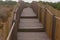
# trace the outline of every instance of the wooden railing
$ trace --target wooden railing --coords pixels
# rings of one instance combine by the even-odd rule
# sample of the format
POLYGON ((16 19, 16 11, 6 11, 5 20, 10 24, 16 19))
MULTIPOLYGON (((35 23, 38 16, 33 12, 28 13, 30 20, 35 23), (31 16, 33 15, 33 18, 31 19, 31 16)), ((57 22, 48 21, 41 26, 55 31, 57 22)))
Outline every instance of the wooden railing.
POLYGON ((60 18, 55 16, 56 22, 55 30, 54 37, 55 35, 55 40, 60 40, 60 18))
POLYGON ((52 13, 49 9, 44 6, 44 7, 39 6, 38 15, 40 16, 38 16, 41 23, 43 24, 46 31, 50 39, 51 40, 60 40, 60 36, 59 35, 60 31, 59 33, 60 27, 59 23, 60 25, 60 17, 58 17, 52 13))
POLYGON ((36 14, 37 16, 38 12, 38 7, 37 2, 32 2, 30 6, 36 14))
POLYGON ((10 30, 6 40, 17 40, 17 31, 19 27, 20 17, 22 12, 25 7, 25 5, 23 1, 22 0, 19 4, 18 2, 18 6, 15 10, 17 11, 14 11, 14 17, 13 15, 14 18, 13 19, 12 26, 10 30))

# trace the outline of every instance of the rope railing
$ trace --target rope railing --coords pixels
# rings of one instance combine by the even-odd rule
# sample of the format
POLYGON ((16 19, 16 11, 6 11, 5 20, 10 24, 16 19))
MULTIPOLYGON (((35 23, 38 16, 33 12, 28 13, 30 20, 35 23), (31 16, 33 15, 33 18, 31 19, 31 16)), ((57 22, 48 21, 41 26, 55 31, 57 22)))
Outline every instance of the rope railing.
POLYGON ((54 16, 58 19, 60 19, 60 17, 54 16))
POLYGON ((17 29, 15 29, 16 21, 16 12, 15 14, 14 12, 13 19, 11 27, 12 26, 10 29, 7 37, 6 40, 12 40, 14 38, 10 38, 15 35, 16 35, 14 31, 17 29), (14 33, 13 34, 13 32, 14 32, 14 33))
POLYGON ((10 40, 11 36, 12 33, 15 25, 15 21, 12 26, 8 35, 7 40, 10 40))
POLYGON ((25 7, 23 0, 22 2, 18 3, 18 9, 17 7, 14 11, 13 19, 12 26, 10 30, 6 40, 17 40, 17 32, 19 24, 20 18, 22 12, 25 7))
POLYGON ((11 27, 9 30, 9 32, 6 38, 6 39, 3 40, 14 40, 14 38, 16 39, 18 38, 13 37, 17 35, 16 33, 17 33, 15 26, 16 28, 15 24, 16 26, 16 13, 18 9, 17 10, 18 5, 16 3, 15 7, 12 12, 13 13, 13 17, 11 27))
POLYGON ((51 11, 50 13, 50 10, 49 11, 46 7, 47 12, 49 12, 49 13, 49 14, 53 15, 51 11))

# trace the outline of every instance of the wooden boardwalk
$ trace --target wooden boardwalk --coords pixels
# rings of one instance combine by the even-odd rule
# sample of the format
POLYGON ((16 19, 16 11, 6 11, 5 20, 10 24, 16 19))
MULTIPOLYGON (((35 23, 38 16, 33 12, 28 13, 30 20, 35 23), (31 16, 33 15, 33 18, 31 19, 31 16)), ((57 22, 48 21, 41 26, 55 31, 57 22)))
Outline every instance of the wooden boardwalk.
POLYGON ((31 8, 28 7, 28 8, 26 8, 23 11, 21 16, 22 18, 20 18, 20 24, 19 24, 19 32, 17 32, 17 37, 18 37, 18 40, 49 40, 47 34, 45 32, 40 32, 39 30, 40 30, 44 28, 43 25, 39 21, 38 18, 36 17, 36 15, 31 8), (33 19, 32 17, 34 17, 33 19), (26 18, 29 17, 29 18, 26 18), (24 18, 24 17, 26 17, 24 18), (36 31, 36 30, 38 30, 36 31), (30 17, 31 17, 31 18, 30 17), (39 32, 38 31, 39 31, 39 32))
POLYGON ((25 8, 23 11, 21 16, 26 16, 24 17, 28 16, 26 17, 31 16, 29 17, 33 16, 36 16, 32 9, 28 7, 29 8, 25 8))

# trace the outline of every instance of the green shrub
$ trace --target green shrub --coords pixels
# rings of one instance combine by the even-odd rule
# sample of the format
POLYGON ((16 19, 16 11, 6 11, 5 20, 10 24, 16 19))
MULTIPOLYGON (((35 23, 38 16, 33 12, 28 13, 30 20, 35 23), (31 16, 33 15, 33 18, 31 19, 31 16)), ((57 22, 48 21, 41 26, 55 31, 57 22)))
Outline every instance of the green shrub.
POLYGON ((14 5, 18 2, 14 1, 7 1, 9 2, 5 1, 0 1, 0 5, 14 5))
POLYGON ((52 3, 54 2, 47 2, 39 1, 42 2, 44 4, 48 4, 55 8, 56 9, 60 10, 60 2, 52 3))
POLYGON ((49 3, 48 4, 57 9, 60 10, 60 2, 54 3, 51 2, 49 3))

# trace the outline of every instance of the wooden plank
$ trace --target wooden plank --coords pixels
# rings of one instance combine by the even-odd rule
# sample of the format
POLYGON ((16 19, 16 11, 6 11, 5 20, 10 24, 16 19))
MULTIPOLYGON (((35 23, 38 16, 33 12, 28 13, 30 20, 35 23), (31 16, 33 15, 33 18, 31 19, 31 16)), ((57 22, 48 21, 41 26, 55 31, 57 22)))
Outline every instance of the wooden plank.
POLYGON ((37 28, 35 29, 18 29, 18 32, 45 32, 44 28, 37 28))
POLYGON ((26 8, 25 8, 22 13, 21 16, 27 16, 25 17, 32 16, 36 16, 36 15, 30 7, 26 8))
POLYGON ((42 24, 38 22, 40 21, 37 19, 20 19, 19 29, 33 29, 40 28, 44 28, 42 24))
POLYGON ((55 40, 60 40, 60 18, 56 17, 56 25, 55 36, 55 40))
POLYGON ((50 39, 51 40, 52 40, 52 27, 53 15, 49 14, 49 12, 47 12, 46 15, 46 31, 50 39))
POLYGON ((25 17, 27 16, 22 16, 19 18, 29 18, 27 19, 32 18, 39 18, 36 16, 31 16, 25 17))
POLYGON ((18 32, 17 37, 19 38, 16 40, 49 40, 49 39, 46 33, 44 32, 18 32))

